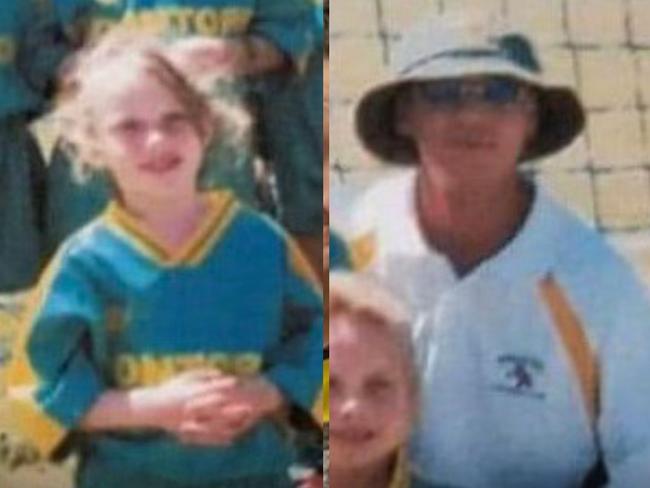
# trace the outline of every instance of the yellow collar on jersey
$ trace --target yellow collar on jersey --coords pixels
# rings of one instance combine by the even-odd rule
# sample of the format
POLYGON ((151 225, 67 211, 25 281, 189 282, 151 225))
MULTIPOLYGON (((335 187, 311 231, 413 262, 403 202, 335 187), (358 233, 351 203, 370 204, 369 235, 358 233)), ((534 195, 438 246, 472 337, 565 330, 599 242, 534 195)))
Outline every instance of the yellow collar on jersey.
POLYGON ((165 267, 182 266, 195 266, 201 263, 214 244, 222 235, 236 213, 239 206, 231 193, 223 191, 215 191, 204 194, 207 207, 207 211, 202 221, 185 243, 173 251, 169 251, 162 243, 143 223, 115 201, 110 203, 104 214, 104 220, 109 227, 145 255, 160 265, 165 267))
POLYGON ((405 448, 401 448, 398 452, 389 486, 389 488, 410 488, 410 472, 406 450, 405 448))

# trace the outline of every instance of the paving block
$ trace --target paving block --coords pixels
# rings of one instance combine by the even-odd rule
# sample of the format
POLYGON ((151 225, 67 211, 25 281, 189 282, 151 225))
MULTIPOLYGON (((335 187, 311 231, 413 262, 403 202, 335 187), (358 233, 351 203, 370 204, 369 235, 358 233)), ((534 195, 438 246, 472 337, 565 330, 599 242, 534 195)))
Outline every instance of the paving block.
POLYGON ((390 34, 397 34, 403 32, 423 18, 428 17, 434 17, 439 11, 439 0, 409 0, 407 4, 399 1, 391 0, 381 0, 383 16, 385 27, 390 34))
POLYGON ((502 0, 447 0, 444 5, 444 11, 445 15, 457 16, 480 17, 487 19, 492 18, 496 21, 504 17, 504 10, 502 0))
POLYGON ((602 45, 619 45, 624 43, 626 39, 625 24, 625 13, 623 1, 619 0, 568 0, 568 22, 572 38, 575 42, 602 45))
POLYGON ((634 43, 650 45, 650 3, 646 0, 628 0, 630 10, 629 15, 632 34, 632 40, 634 43))
POLYGON ((635 166, 647 158, 641 136, 641 123, 640 114, 633 110, 602 113, 590 113, 587 121, 591 147, 591 154, 597 167, 614 169, 635 166))
POLYGON ((377 7, 376 3, 380 0, 332 0, 330 3, 330 33, 334 36, 343 35, 351 33, 376 33, 378 30, 377 17, 377 7))
POLYGON ((637 87, 640 91, 642 101, 645 106, 650 106, 650 51, 645 52, 638 52, 636 55, 639 68, 639 72, 637 78, 637 87))
POLYGON ((549 83, 567 86, 577 89, 577 79, 576 75, 577 65, 574 61, 574 56, 570 50, 562 47, 549 47, 540 51, 540 62, 544 71, 544 77, 549 83))
POLYGON ((355 99, 370 85, 387 76, 387 70, 383 60, 382 48, 378 38, 346 37, 337 40, 330 52, 330 86, 332 99, 355 99))
POLYGON ((566 41, 567 37, 563 22, 563 20, 561 0, 510 0, 507 4, 508 17, 511 24, 522 31, 528 33, 534 40, 537 45, 559 44, 566 41))
POLYGON ((634 105, 636 98, 637 82, 634 62, 634 58, 631 52, 610 48, 605 48, 595 51, 581 51, 579 55, 579 63, 583 101, 588 107, 611 108, 617 108, 634 105))
POLYGON ((646 227, 650 224, 650 182, 649 173, 643 169, 607 174, 600 174, 596 176, 597 201, 599 213, 604 226, 613 230, 646 227))
POLYGON ((594 194, 591 181, 591 177, 586 173, 569 173, 561 171, 549 171, 540 173, 536 179, 546 188, 561 202, 592 225, 594 224, 594 194))

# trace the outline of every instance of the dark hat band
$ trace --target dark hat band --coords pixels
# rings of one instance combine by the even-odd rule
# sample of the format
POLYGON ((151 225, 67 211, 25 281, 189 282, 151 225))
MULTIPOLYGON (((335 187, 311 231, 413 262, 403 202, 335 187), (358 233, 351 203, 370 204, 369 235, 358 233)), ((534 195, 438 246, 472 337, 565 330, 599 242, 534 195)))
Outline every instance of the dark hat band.
POLYGON ((495 39, 496 47, 492 49, 488 48, 466 48, 443 51, 417 59, 399 71, 398 76, 406 75, 418 68, 434 60, 443 58, 460 59, 494 59, 513 63, 519 67, 532 73, 538 74, 541 72, 541 68, 533 53, 530 45, 524 37, 518 34, 508 34, 495 39))
POLYGON ((427 64, 430 62, 440 58, 502 58, 500 50, 478 49, 473 50, 453 50, 436 53, 416 60, 398 72, 398 75, 406 75, 418 68, 427 64))

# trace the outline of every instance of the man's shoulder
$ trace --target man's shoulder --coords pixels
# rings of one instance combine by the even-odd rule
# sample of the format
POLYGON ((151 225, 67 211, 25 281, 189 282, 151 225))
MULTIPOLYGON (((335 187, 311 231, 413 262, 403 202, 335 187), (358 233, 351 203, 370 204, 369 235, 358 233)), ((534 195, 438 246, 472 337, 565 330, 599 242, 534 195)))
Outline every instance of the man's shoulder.
POLYGON ((557 228, 552 241, 552 258, 549 271, 558 281, 578 313, 594 331, 608 332, 614 323, 618 323, 621 317, 621 311, 625 311, 627 324, 631 324, 634 316, 638 323, 644 323, 646 314, 650 314, 650 302, 647 289, 637 270, 610 239, 571 213, 561 208, 559 212, 554 211, 557 228))
POLYGON ((415 171, 403 171, 383 178, 368 189, 353 206, 350 223, 345 236, 348 242, 351 259, 356 269, 365 269, 382 256, 388 256, 393 254, 421 256, 424 246, 417 221, 414 195, 415 171))
POLYGON ((361 195, 352 207, 351 220, 353 233, 359 234, 374 229, 390 227, 409 217, 412 212, 413 193, 415 177, 415 172, 405 171, 383 177, 370 186, 361 195))
POLYGON ((562 271, 579 275, 583 273, 606 273, 622 269, 628 268, 627 262, 612 242, 595 227, 548 195, 541 195, 544 202, 539 220, 551 236, 550 242, 555 264, 556 271, 562 271))
POLYGON ((398 199, 404 199, 404 195, 412 194, 416 174, 414 170, 409 169, 393 173, 385 176, 375 182, 365 191, 360 200, 360 204, 368 203, 381 204, 383 205, 392 204, 398 199))

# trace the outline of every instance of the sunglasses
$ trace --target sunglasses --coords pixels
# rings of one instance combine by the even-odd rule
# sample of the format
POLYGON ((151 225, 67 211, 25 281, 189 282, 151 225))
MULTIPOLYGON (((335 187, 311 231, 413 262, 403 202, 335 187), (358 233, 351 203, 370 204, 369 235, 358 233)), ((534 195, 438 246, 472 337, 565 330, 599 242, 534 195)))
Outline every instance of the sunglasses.
POLYGON ((506 78, 489 78, 473 80, 452 79, 427 82, 416 85, 422 99, 432 106, 441 107, 453 107, 470 103, 476 103, 494 107, 506 107, 514 105, 521 105, 530 100, 528 88, 518 81, 506 78))

